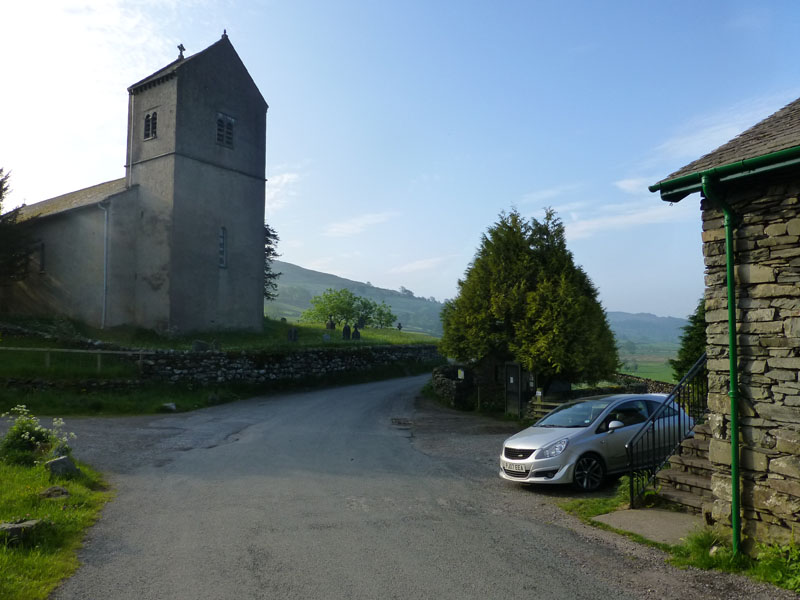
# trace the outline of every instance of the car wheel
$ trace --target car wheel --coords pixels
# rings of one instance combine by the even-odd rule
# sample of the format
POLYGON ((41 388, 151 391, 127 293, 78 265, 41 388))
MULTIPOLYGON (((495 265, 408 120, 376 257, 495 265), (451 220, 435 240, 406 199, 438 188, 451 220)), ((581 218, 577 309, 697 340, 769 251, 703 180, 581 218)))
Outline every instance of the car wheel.
POLYGON ((605 477, 605 468, 603 462, 597 455, 591 454, 587 454, 580 457, 575 465, 573 479, 574 486, 580 491, 589 492, 597 490, 603 482, 605 477))

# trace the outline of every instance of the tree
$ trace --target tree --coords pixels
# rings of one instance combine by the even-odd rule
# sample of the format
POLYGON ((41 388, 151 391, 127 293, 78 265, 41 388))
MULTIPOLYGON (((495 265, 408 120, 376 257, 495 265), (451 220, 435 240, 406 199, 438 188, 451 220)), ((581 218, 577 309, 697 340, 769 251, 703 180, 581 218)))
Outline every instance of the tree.
POLYGON ((389 306, 383 301, 379 304, 368 298, 358 296, 346 288, 337 290, 329 288, 323 294, 313 297, 310 301, 312 307, 301 314, 301 321, 321 323, 332 319, 337 326, 341 323, 353 323, 363 328, 371 326, 384 327, 391 326, 396 319, 389 306))
POLYGON ((356 306, 357 296, 347 289, 336 290, 329 288, 322 294, 311 298, 311 308, 302 313, 301 320, 307 322, 327 322, 330 318, 337 326, 341 323, 352 323, 356 321, 358 314, 356 306))
POLYGON ((378 306, 376 302, 368 298, 357 296, 354 305, 356 313, 355 322, 359 327, 363 328, 370 324, 374 321, 376 311, 378 306))
POLYGON ((680 346, 676 358, 669 361, 676 381, 680 381, 706 350, 706 343, 705 301, 701 298, 693 314, 688 317, 689 323, 683 329, 683 333, 680 340, 680 346))
POLYGON ((391 327, 397 318, 395 314, 392 313, 391 309, 384 300, 376 308, 374 318, 374 325, 379 328, 391 327))
POLYGON ((264 225, 264 245, 265 251, 264 274, 264 298, 269 301, 274 301, 277 297, 277 280, 282 273, 273 271, 272 266, 273 261, 279 256, 276 248, 279 241, 279 237, 276 231, 266 223, 264 225))
POLYGON ((480 246, 463 279, 458 282, 459 294, 452 300, 446 301, 442 313, 444 333, 441 344, 443 353, 463 361, 490 359, 498 362, 514 360, 536 374, 546 391, 552 381, 558 379, 573 382, 595 382, 613 375, 618 365, 618 353, 605 312, 597 298, 597 291, 587 274, 574 263, 572 254, 567 248, 563 224, 549 208, 543 221, 533 219, 527 221, 515 210, 500 214, 499 219, 482 237, 480 246))
POLYGON ((27 274, 28 264, 33 245, 32 234, 31 230, 33 219, 22 221, 18 220, 22 206, 2 214, 2 203, 10 192, 9 183, 10 173, 5 173, 0 167, 0 284, 23 279, 27 274))

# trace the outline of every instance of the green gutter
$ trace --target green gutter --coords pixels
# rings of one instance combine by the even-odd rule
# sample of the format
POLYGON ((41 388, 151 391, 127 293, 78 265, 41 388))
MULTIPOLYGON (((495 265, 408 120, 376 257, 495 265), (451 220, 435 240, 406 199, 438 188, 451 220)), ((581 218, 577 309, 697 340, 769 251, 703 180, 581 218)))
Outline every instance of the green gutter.
POLYGON ((702 182, 703 176, 708 176, 719 183, 724 183, 744 177, 748 177, 788 167, 800 165, 800 145, 790 148, 752 158, 740 160, 720 166, 663 181, 648 187, 651 192, 659 191, 663 200, 671 202, 676 202, 688 195, 695 192, 702 191, 702 182))
POLYGON ((721 208, 724 214, 728 317, 729 347, 729 390, 731 419, 730 423, 731 443, 731 473, 732 481, 731 504, 731 523, 733 531, 732 542, 734 556, 739 553, 740 537, 741 533, 740 514, 739 435, 738 412, 738 364, 736 332, 736 304, 733 239, 734 213, 730 206, 715 193, 714 182, 711 175, 703 174, 701 179, 702 193, 709 200, 721 208))

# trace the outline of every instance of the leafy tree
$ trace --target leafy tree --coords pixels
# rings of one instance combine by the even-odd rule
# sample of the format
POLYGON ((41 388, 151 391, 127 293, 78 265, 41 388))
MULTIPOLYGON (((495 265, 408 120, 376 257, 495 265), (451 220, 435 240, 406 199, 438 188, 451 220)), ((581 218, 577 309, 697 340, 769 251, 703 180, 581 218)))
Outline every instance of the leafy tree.
POLYGON ((689 323, 683 329, 683 333, 680 340, 680 346, 676 358, 669 361, 676 381, 680 381, 683 377, 706 350, 705 300, 701 298, 693 314, 688 317, 689 323))
POLYGON ((390 306, 383 300, 381 304, 376 306, 374 317, 374 325, 379 328, 391 327, 392 325, 397 319, 396 315, 392 313, 390 306))
POLYGON ((273 271, 272 266, 273 261, 280 255, 277 252, 277 244, 279 241, 279 237, 276 231, 266 223, 264 225, 264 245, 265 251, 264 274, 264 298, 269 301, 274 301, 277 297, 277 280, 282 273, 273 271))
POLYGON ((355 322, 359 327, 363 328, 373 322, 377 308, 377 303, 368 298, 357 296, 354 305, 356 313, 355 322))
POLYGON ((593 382, 612 376, 618 365, 618 352, 605 312, 597 298, 597 291, 587 274, 574 263, 572 254, 567 248, 563 224, 549 208, 543 221, 525 219, 515 210, 501 215, 482 237, 480 246, 463 279, 458 282, 459 292, 455 299, 446 301, 442 313, 444 333, 441 344, 442 352, 461 360, 517 361, 535 374, 545 389, 556 379, 574 382, 593 382))
POLYGON ((374 326, 381 327, 389 327, 396 319, 389 306, 383 300, 380 305, 368 298, 358 296, 346 288, 337 290, 329 288, 323 294, 313 297, 310 302, 312 307, 302 313, 301 320, 307 322, 327 322, 330 317, 337 326, 341 323, 352 323, 362 327, 374 326))
POLYGON ((10 192, 9 183, 10 173, 5 173, 0 167, 0 284, 6 283, 17 280, 24 279, 27 274, 28 263, 33 244, 31 229, 33 219, 19 221, 20 207, 2 214, 2 203, 10 192))
POLYGON ((307 322, 327 322, 330 317, 337 326, 341 323, 351 323, 356 321, 358 314, 356 303, 358 297, 349 290, 345 289, 336 290, 328 288, 324 293, 311 299, 311 308, 302 313, 301 320, 307 322))

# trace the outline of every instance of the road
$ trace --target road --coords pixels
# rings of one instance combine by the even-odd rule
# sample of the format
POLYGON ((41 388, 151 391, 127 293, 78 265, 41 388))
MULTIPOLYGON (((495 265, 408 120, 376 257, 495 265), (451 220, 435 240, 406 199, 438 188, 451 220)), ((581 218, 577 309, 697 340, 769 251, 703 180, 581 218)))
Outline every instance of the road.
POLYGON ((661 552, 583 525, 556 507, 555 500, 572 493, 562 489, 528 489, 499 479, 496 463, 501 441, 514 430, 508 424, 444 409, 416 397, 427 377, 414 377, 369 384, 247 400, 184 414, 113 419, 70 419, 65 428, 76 432, 75 455, 105 471, 117 492, 79 553, 83 566, 52 595, 58 600, 162 599, 437 598, 568 599, 685 598, 700 594, 705 598, 785 597, 782 592, 728 575, 676 570, 666 565, 661 552))

